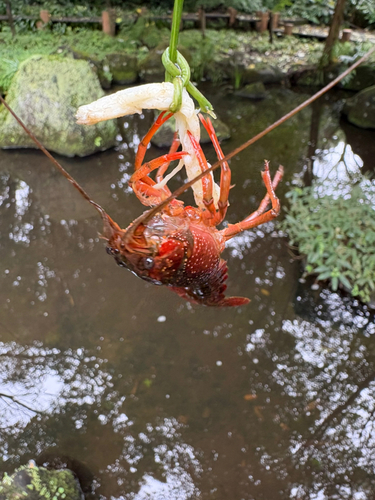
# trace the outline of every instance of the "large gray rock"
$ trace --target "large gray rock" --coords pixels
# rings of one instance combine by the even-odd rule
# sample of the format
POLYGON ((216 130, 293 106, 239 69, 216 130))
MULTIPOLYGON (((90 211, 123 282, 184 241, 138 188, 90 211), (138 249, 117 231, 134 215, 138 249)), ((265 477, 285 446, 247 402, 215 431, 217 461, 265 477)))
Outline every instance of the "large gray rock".
POLYGON ((353 97, 347 100, 342 113, 346 114, 349 122, 361 128, 375 129, 375 85, 360 92, 353 97))
MULTIPOLYGON (((104 95, 97 77, 87 61, 68 58, 63 59, 58 56, 33 56, 22 63, 12 81, 7 97, 7 102, 16 113, 48 150, 67 156, 84 156, 111 148, 115 143, 115 139, 118 132, 117 124, 113 121, 102 122, 93 126, 84 126, 76 124, 75 114, 79 106, 96 100, 104 95)), ((35 144, 6 109, 3 105, 0 109, 0 148, 36 148, 35 144)))
POLYGON ((50 500, 54 499, 59 500, 83 500, 83 494, 79 485, 71 471, 67 469, 63 470, 48 470, 42 467, 38 467, 30 465, 24 466, 16 470, 14 474, 9 477, 6 473, 0 483, 0 500, 50 500))

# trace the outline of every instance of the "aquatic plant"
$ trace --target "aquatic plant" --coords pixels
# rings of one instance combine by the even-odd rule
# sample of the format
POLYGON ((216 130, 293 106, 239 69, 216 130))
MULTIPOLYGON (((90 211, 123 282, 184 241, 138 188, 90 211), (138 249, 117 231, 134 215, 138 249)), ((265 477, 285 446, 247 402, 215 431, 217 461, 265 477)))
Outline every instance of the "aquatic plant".
POLYGON ((317 280, 325 281, 329 280, 333 291, 341 287, 360 299, 364 302, 369 302, 375 291, 375 256, 374 252, 375 236, 375 217, 374 196, 375 184, 368 179, 364 179, 361 183, 354 186, 349 194, 345 196, 326 195, 321 197, 317 194, 319 185, 315 184, 311 187, 295 188, 287 194, 290 200, 290 205, 285 219, 281 224, 282 229, 288 233, 291 245, 296 245, 300 254, 305 256, 306 262, 304 276, 311 275, 317 275, 317 280))
POLYGON ((62 470, 48 470, 42 467, 37 467, 31 462, 26 466, 22 466, 13 473, 12 477, 5 473, 0 484, 0 500, 15 500, 23 498, 27 498, 31 500, 78 500, 82 497, 80 488, 72 472, 68 469, 62 470))

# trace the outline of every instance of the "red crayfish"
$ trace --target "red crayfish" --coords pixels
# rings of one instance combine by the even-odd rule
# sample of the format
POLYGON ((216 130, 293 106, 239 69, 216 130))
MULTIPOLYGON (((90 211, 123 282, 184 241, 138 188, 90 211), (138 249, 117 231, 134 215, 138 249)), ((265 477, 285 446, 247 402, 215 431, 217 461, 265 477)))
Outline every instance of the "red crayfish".
MULTIPOLYGON (((123 230, 106 215, 105 222, 105 230, 104 235, 107 240, 107 250, 115 259, 118 264, 127 268, 143 279, 159 285, 166 285, 182 297, 192 302, 212 306, 237 306, 247 304, 249 299, 241 297, 225 297, 227 270, 226 261, 220 257, 226 242, 240 232, 260 225, 273 219, 279 214, 280 205, 274 191, 283 175, 283 167, 279 168, 272 181, 267 160, 262 175, 267 191, 257 210, 242 221, 220 230, 216 229, 217 225, 222 222, 226 214, 231 180, 231 172, 227 162, 223 161, 221 166, 220 193, 217 210, 214 205, 212 194, 212 180, 209 176, 204 177, 203 190, 204 209, 184 205, 182 201, 173 198, 163 208, 150 218, 150 214, 146 212, 131 224, 127 229, 123 230), (270 201, 273 207, 267 210, 270 201)), ((159 190, 153 187, 155 183, 147 174, 157 168, 156 182, 160 183, 170 162, 181 158, 186 152, 175 153, 180 143, 175 137, 169 154, 142 165, 147 146, 153 135, 158 129, 172 114, 163 112, 140 144, 135 161, 135 171, 130 180, 130 184, 140 201, 146 205, 156 205, 172 194, 166 186, 159 190)), ((218 157, 221 161, 224 156, 210 120, 198 115, 214 146, 218 157)), ((208 170, 207 162, 200 146, 190 133, 190 138, 202 171, 208 170)))

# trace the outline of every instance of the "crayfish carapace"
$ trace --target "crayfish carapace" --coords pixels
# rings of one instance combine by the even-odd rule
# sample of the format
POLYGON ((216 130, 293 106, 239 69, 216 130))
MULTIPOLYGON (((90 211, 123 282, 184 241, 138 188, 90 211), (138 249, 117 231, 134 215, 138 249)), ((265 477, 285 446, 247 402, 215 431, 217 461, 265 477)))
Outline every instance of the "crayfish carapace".
POLYGON ((125 229, 121 229, 109 216, 101 206, 94 202, 82 188, 45 149, 2 99, 4 104, 60 171, 100 214, 104 225, 103 237, 107 242, 107 252, 114 257, 118 264, 129 269, 140 278, 158 285, 166 285, 182 297, 192 302, 209 306, 240 306, 248 303, 250 299, 242 297, 225 297, 227 270, 226 261, 220 257, 226 242, 242 231, 256 227, 273 219, 279 214, 280 206, 275 190, 283 175, 283 169, 280 165, 272 181, 267 160, 262 175, 267 192, 256 211, 242 221, 219 230, 215 227, 223 221, 226 214, 231 183, 231 173, 210 120, 196 114, 193 103, 185 91, 181 110, 175 114, 177 130, 169 153, 143 164, 146 151, 152 137, 160 127, 173 114, 167 112, 172 99, 173 84, 165 83, 146 85, 112 94, 80 109, 77 114, 79 123, 91 123, 140 111, 144 108, 164 109, 139 146, 135 160, 135 171, 130 180, 130 184, 138 198, 143 204, 151 207, 125 229), (199 119, 207 131, 215 149, 221 168, 220 187, 214 183, 211 170, 199 143, 199 119), (190 182, 172 194, 165 183, 181 166, 185 166, 190 182), (192 185, 198 207, 186 206, 176 196, 192 185), (160 91, 158 100, 151 96, 149 102, 145 102, 145 89, 153 87, 160 91), (169 165, 173 160, 179 160, 179 166, 170 174, 163 177, 169 165), (148 174, 157 169, 156 180, 151 179, 148 174), (181 143, 182 151, 177 151, 181 143))

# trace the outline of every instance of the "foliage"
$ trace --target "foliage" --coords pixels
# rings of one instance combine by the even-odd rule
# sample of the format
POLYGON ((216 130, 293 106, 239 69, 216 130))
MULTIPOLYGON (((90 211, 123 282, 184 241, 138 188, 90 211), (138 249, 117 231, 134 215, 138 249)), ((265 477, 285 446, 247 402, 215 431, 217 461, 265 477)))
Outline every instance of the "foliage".
POLYGON ((291 203, 286 217, 281 226, 289 235, 292 244, 298 245, 299 253, 306 256, 305 275, 317 274, 317 280, 330 280, 332 289, 336 290, 341 286, 348 290, 353 296, 357 296, 364 302, 368 302, 375 289, 375 256, 374 252, 375 236, 375 218, 373 193, 375 189, 375 184, 366 179, 353 187, 349 197, 317 196, 317 184, 311 187, 295 188, 287 194, 291 203))
MULTIPOLYGON (((39 31, 37 37, 33 32, 19 33, 14 39, 9 31, 0 32, 0 88, 5 92, 9 87, 10 82, 20 63, 33 55, 46 55, 73 51, 95 62, 102 62, 108 54, 120 52, 135 56, 140 63, 155 46, 168 45, 169 31, 165 28, 158 29, 155 24, 143 20, 136 23, 129 29, 122 28, 116 37, 110 37, 102 32, 85 29, 73 30, 68 26, 65 33, 46 31, 39 31)), ((270 48, 267 34, 229 30, 215 30, 207 29, 204 38, 199 30, 183 30, 180 35, 180 49, 186 48, 194 80, 198 81, 209 74, 210 79, 214 81, 231 77, 241 80, 241 68, 236 64, 237 58, 240 66, 242 61, 257 57, 268 52, 270 48), (231 66, 224 64, 225 75, 223 69, 223 60, 230 61, 231 66)), ((280 65, 292 58, 299 49, 306 54, 306 63, 315 64, 320 58, 321 44, 302 39, 297 41, 289 37, 274 40, 272 53, 267 55, 270 64, 280 65)))
POLYGON ((99 31, 82 30, 76 31, 68 30, 66 34, 56 33, 45 31, 38 32, 38 36, 30 32, 20 34, 14 39, 9 31, 0 33, 0 47, 0 89, 5 92, 9 87, 12 78, 16 72, 20 63, 33 55, 46 55, 63 52, 71 49, 88 57, 98 60, 103 60, 107 54, 119 51, 139 55, 139 50, 137 45, 134 41, 120 37, 113 38, 99 31))
POLYGON ((335 2, 334 0, 281 0, 275 5, 274 10, 283 11, 287 15, 293 17, 300 17, 306 20, 317 24, 320 23, 328 23, 330 20, 334 10, 335 2))
MULTIPOLYGON (((241 12, 250 13, 262 10, 282 11, 284 15, 291 17, 300 17, 315 23, 328 23, 334 10, 335 0, 232 0, 228 1, 222 0, 184 0, 184 10, 192 12, 201 7, 208 11, 217 10, 225 10, 230 6, 241 12)), ((12 0, 12 10, 14 14, 33 15, 37 16, 42 8, 47 10, 54 16, 92 17, 101 15, 102 10, 106 8, 106 2, 102 0, 83 0, 77 1, 69 0, 65 1, 59 0, 12 0)), ((375 22, 375 2, 371 0, 347 0, 346 17, 352 20, 362 16, 366 22, 371 24, 375 22)), ((145 2, 141 0, 124 1, 120 0, 111 0, 111 5, 116 13, 116 17, 121 18, 126 22, 127 14, 141 7, 145 8, 145 2)), ((152 13, 162 13, 173 9, 173 0, 151 0, 147 5, 147 9, 152 13)), ((16 20, 17 27, 23 29, 34 29, 36 21, 28 21, 16 20)), ((5 2, 0 2, 0 14, 5 14, 5 2)), ((91 25, 89 29, 99 29, 99 25, 91 25)))
POLYGON ((369 24, 375 23, 375 2, 372 0, 350 0, 349 5, 349 12, 353 17, 357 13, 362 14, 369 24))

